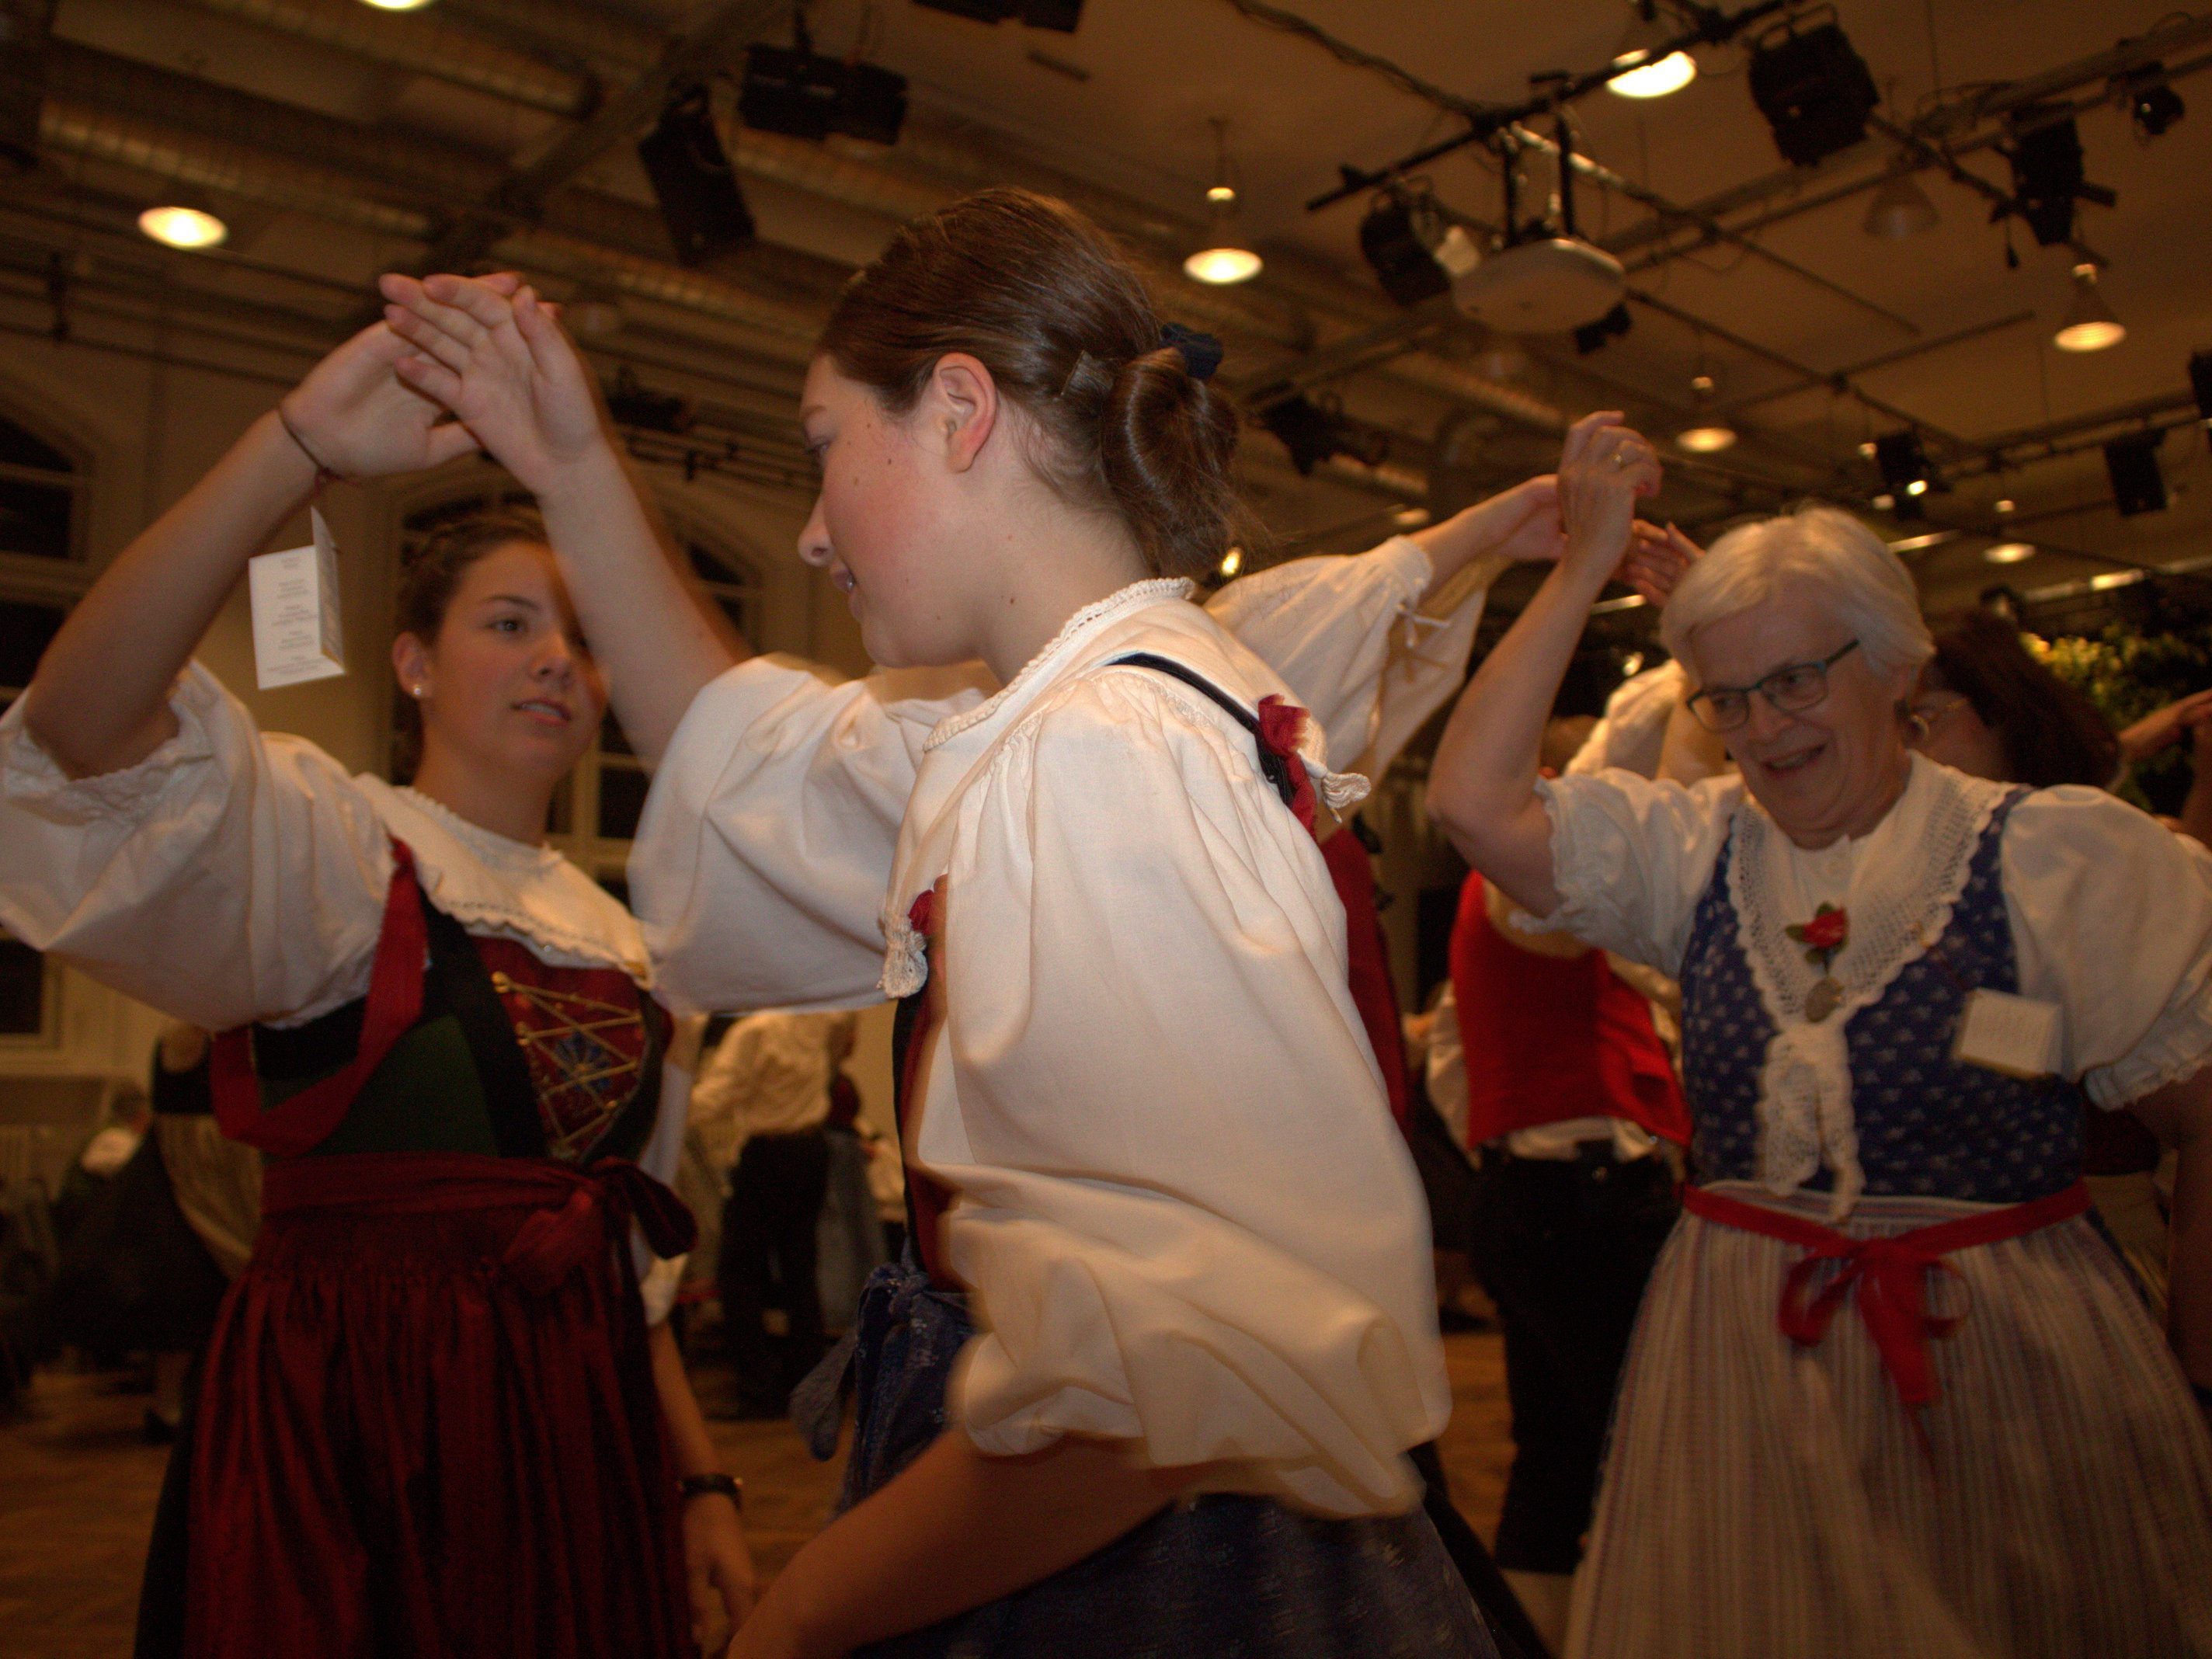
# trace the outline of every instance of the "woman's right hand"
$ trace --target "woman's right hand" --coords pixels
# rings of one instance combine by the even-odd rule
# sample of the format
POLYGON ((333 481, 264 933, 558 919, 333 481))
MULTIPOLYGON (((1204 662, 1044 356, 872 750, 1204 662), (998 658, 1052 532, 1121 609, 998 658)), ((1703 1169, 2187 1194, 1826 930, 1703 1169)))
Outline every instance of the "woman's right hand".
POLYGON ((2130 765, 2149 757, 2179 741, 2185 731, 2197 732, 2212 721, 2212 690, 2205 690, 2180 699, 2135 722, 2118 734, 2122 759, 2130 765))
POLYGON ((1566 541, 1561 568, 1583 576, 1610 577, 1629 553, 1638 502, 1656 494, 1662 477, 1656 452, 1647 440, 1626 426, 1620 411, 1598 411, 1577 421, 1567 433, 1558 476, 1559 515, 1566 541))
POLYGON ((388 274, 380 281, 390 327, 415 349, 396 364, 406 383, 447 407, 526 489, 543 495, 609 441, 592 378, 554 318, 529 287, 520 287, 510 299, 494 281, 441 275, 424 280, 388 274))

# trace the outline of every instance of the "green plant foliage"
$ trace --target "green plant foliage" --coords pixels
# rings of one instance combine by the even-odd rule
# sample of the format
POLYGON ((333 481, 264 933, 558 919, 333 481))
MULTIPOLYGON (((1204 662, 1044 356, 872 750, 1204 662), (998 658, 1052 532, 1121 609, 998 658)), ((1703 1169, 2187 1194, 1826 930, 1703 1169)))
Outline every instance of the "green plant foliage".
MULTIPOLYGON (((2160 708, 2212 684, 2212 624, 2203 624, 2146 635, 2114 623, 2094 637, 2060 637, 2045 643, 2029 635, 2029 646, 2053 672, 2087 696, 2119 731, 2160 708)), ((2184 750, 2175 746, 2131 768, 2118 792, 2135 805, 2150 810, 2154 797, 2174 798, 2185 791, 2191 763, 2184 750)))

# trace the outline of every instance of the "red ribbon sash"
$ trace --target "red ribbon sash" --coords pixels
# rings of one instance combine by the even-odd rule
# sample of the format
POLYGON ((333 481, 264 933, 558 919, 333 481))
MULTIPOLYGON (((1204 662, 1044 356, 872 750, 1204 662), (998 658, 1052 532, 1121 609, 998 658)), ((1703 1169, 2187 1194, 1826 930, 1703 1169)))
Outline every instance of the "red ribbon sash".
POLYGON ((1965 1316, 1936 1316, 1927 1310, 1925 1275, 1931 1271, 1957 1275, 1942 1259, 1954 1251, 2021 1237, 2085 1212, 2091 1202, 2085 1184, 2076 1184, 2032 1201, 1972 1214, 1887 1237, 1856 1239, 1811 1220, 1705 1188, 1687 1186, 1681 1194, 1684 1208, 1711 1221, 1801 1246, 1808 1251, 1785 1278, 1778 1310, 1778 1325, 1793 1342, 1809 1347, 1820 1343, 1838 1309, 1856 1286, 1858 1311, 1884 1366, 1927 1447, 1919 1413, 1940 1396, 1926 1342, 1954 1334, 1965 1316), (1824 1266, 1836 1268, 1814 1289, 1824 1266))
POLYGON ((348 1066, 271 1107, 264 1108, 253 1061, 250 1026, 217 1033, 210 1055, 210 1086, 216 1117, 225 1136, 283 1158, 306 1153, 334 1132, 369 1077, 421 1014, 429 945, 411 848, 393 839, 394 867, 375 953, 356 1056, 348 1066))

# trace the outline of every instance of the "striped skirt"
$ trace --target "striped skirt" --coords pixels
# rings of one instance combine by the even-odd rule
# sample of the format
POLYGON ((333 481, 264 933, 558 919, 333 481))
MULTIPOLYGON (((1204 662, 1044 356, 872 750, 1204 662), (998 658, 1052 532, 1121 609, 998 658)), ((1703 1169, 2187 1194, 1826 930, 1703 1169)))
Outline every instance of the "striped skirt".
MULTIPOLYGON (((1932 1310, 1966 1315, 1954 1335, 1929 1343, 1940 1396, 1925 1415, 1933 1457, 1922 1449, 1853 1304, 1840 1311, 1818 1347, 1798 1348, 1776 1328, 1778 1297, 1800 1248, 1685 1214, 1658 1260, 1630 1352, 1567 1650, 1577 1659, 1775 1659, 1800 1655, 1875 1659, 2078 1659, 2082 1656, 2212 1656, 2212 1437, 2121 1259, 2086 1216, 1947 1258, 1957 1278, 1930 1274, 1932 1310)), ((1901 1233, 1983 1207, 1936 1199, 1869 1198, 1841 1230, 1860 1237, 1901 1233)), ((1825 1194, 1778 1200, 1747 1182, 1722 1182, 1717 1189, 1825 1222, 1825 1194)))

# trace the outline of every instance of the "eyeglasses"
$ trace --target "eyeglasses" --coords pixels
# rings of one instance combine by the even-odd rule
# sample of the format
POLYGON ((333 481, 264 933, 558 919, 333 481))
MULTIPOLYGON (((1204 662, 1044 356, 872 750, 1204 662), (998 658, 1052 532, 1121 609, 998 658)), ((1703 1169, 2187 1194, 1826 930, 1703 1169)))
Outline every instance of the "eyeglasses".
POLYGON ((1706 730, 1723 733, 1741 727, 1750 719, 1752 695, 1759 694, 1776 710, 1784 713, 1801 713, 1818 706, 1826 697, 1828 670, 1860 645, 1855 638, 1824 659, 1784 665, 1749 687, 1705 687, 1686 700, 1690 711, 1706 730))

